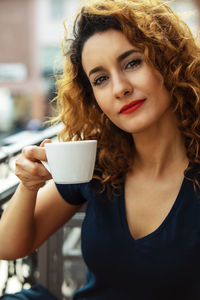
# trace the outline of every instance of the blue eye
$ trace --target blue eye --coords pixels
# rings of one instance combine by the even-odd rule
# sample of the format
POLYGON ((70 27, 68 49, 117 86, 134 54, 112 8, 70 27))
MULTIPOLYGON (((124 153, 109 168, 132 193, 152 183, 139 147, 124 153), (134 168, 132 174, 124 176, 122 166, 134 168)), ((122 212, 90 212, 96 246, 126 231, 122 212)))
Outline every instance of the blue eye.
POLYGON ((100 77, 96 79, 93 81, 93 85, 96 86, 101 85, 104 81, 108 79, 108 77, 106 76, 100 76, 100 77))
POLYGON ((125 69, 131 69, 136 67, 142 63, 142 60, 140 59, 135 59, 131 61, 126 65, 125 69))

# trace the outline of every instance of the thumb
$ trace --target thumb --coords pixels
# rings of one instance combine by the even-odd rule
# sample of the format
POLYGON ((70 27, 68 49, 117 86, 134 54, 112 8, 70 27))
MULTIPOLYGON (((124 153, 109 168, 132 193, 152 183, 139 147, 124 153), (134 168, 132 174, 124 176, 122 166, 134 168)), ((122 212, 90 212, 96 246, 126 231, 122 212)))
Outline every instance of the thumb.
POLYGON ((43 146, 47 143, 51 143, 53 142, 49 139, 45 139, 45 140, 41 142, 40 147, 45 147, 43 146))

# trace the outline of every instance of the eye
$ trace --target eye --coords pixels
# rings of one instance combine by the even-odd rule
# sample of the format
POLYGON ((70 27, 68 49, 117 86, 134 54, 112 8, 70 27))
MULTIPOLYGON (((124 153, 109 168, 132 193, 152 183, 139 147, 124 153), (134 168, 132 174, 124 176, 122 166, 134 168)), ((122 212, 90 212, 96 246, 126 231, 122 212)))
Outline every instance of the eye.
POLYGON ((93 81, 93 85, 95 86, 98 86, 104 83, 108 78, 108 76, 104 76, 106 75, 102 76, 101 76, 97 78, 93 81))
POLYGON ((129 62, 125 67, 125 69, 132 69, 140 65, 141 65, 142 61, 142 59, 138 59, 140 58, 136 59, 135 59, 129 62))

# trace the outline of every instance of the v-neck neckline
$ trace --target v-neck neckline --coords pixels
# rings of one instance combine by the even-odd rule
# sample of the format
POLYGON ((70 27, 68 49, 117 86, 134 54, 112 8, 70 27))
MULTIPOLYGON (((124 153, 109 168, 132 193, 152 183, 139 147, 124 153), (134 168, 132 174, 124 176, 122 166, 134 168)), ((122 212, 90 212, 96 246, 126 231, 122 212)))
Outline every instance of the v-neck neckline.
POLYGON ((154 237, 161 232, 163 228, 167 225, 170 219, 172 218, 176 211, 181 201, 184 191, 185 184, 187 179, 184 176, 179 190, 175 200, 172 206, 164 220, 161 223, 157 228, 150 233, 140 238, 136 239, 135 239, 130 230, 128 222, 126 213, 125 200, 125 184, 123 184, 121 196, 121 203, 122 221, 124 226, 125 232, 128 238, 132 240, 133 242, 138 243, 150 239, 154 237))

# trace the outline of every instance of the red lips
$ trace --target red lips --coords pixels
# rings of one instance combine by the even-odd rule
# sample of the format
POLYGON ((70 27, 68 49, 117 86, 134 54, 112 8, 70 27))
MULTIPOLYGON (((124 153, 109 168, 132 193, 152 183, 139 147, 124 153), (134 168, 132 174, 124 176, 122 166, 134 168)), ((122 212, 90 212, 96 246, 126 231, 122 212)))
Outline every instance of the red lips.
POLYGON ((125 105, 120 109, 120 113, 126 113, 127 110, 127 113, 131 108, 131 111, 132 111, 131 107, 132 109, 133 107, 133 111, 135 106, 135 109, 139 108, 144 102, 146 99, 137 99, 139 100, 135 100, 126 105, 125 105))

